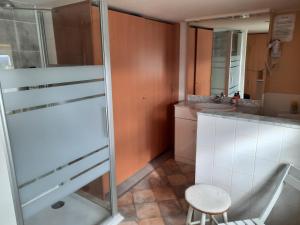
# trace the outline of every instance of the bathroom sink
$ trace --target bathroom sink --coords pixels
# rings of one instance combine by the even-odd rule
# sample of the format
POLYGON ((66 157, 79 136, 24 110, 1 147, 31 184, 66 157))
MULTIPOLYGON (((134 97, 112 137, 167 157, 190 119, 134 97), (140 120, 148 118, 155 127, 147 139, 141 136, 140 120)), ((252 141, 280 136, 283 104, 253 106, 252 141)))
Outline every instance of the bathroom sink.
POLYGON ((193 106, 197 109, 205 111, 217 111, 228 112, 232 112, 236 110, 236 108, 235 107, 228 104, 224 104, 210 103, 197 103, 193 106))

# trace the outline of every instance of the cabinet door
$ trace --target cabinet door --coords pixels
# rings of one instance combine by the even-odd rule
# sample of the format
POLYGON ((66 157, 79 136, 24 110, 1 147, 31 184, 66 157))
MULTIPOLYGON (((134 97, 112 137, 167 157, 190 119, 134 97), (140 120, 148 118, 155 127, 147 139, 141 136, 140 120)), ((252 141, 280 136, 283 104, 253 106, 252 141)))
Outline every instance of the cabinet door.
POLYGON ((175 160, 191 164, 195 164, 196 150, 196 137, 197 123, 196 121, 177 118, 175 120, 175 160))

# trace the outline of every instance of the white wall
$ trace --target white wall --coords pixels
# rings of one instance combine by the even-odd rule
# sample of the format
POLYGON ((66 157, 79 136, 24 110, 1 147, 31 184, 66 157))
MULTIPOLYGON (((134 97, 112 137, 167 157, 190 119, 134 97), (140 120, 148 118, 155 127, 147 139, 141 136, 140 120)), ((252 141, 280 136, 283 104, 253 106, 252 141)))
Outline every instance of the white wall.
MULTIPOLYGON (((231 196, 233 203, 229 215, 232 218, 237 218, 258 217, 270 197, 271 192, 275 176, 277 170, 283 162, 289 162, 294 164, 295 166, 300 167, 300 126, 297 128, 289 128, 257 121, 253 121, 230 118, 223 118, 210 115, 199 114, 198 117, 197 140, 196 167, 196 183, 209 183, 220 187, 226 190, 231 196)), ((281 209, 279 209, 280 213, 274 216, 280 217, 289 216, 291 212, 296 212, 299 214, 300 193, 296 193, 296 195, 291 197, 295 201, 285 200, 281 209)), ((278 222, 266 223, 276 225, 289 224, 287 223, 280 223, 281 217, 278 222)), ((300 221, 299 215, 293 221, 300 221)))

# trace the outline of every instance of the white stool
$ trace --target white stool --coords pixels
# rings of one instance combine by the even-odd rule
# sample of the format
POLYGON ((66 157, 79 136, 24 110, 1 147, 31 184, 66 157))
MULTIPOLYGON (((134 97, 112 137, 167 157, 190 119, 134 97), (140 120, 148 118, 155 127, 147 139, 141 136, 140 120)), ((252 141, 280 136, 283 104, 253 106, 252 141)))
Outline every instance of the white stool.
POLYGON ((210 216, 208 218, 212 223, 212 220, 217 223, 214 218, 213 215, 223 214, 224 222, 228 224, 227 211, 231 205, 231 201, 230 197, 228 193, 222 189, 211 185, 203 184, 198 184, 200 185, 195 185, 188 188, 185 193, 185 197, 190 206, 188 212, 186 223, 187 225, 191 225, 198 224, 205 225, 206 221, 206 215, 210 216), (198 211, 202 213, 201 221, 192 221, 194 210, 198 211))

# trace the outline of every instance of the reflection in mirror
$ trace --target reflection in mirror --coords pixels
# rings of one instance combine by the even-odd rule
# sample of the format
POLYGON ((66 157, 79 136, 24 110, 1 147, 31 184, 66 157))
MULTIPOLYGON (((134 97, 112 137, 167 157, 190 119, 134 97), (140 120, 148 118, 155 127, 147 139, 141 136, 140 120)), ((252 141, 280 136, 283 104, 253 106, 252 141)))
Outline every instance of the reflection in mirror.
POLYGON ((74 2, 68 1, 68 5, 63 5, 57 1, 53 4, 46 7, 38 6, 16 2, 0 5, 0 29, 7 31, 0 34, 0 69, 34 68, 58 66, 83 65, 102 65, 102 56, 100 26, 100 12, 98 4, 91 1, 78 1, 74 0, 74 2))
MULTIPOLYGON (((214 19, 191 22, 189 24, 198 34, 196 41, 196 46, 200 46, 197 42, 205 39, 205 37, 199 37, 199 31, 204 30, 211 30, 213 39, 212 49, 199 49, 195 50, 195 58, 201 51, 211 52, 211 59, 206 59, 210 64, 208 73, 210 73, 210 95, 219 95, 222 93, 226 96, 231 97, 238 95, 242 98, 248 99, 261 100, 263 91, 266 71, 265 66, 267 58, 267 53, 268 37, 270 18, 269 14, 264 13, 262 14, 244 15, 227 18, 214 19)), ((203 75, 207 71, 203 71, 203 67, 199 67, 199 63, 196 63, 195 70, 194 87, 197 89, 199 80, 203 81, 203 75), (202 73, 202 78, 200 77, 202 73)), ((194 93, 202 93, 199 90, 194 90, 194 93)), ((210 48, 207 44, 207 48, 210 48)))
POLYGON ((0 30, 6 32, 1 32, 0 37, 0 69, 24 68, 41 67, 41 61, 40 48, 38 38, 37 25, 34 10, 27 10, 19 9, 24 7, 33 8, 33 5, 25 4, 16 3, 9 5, 1 5, 0 10, 0 30))

